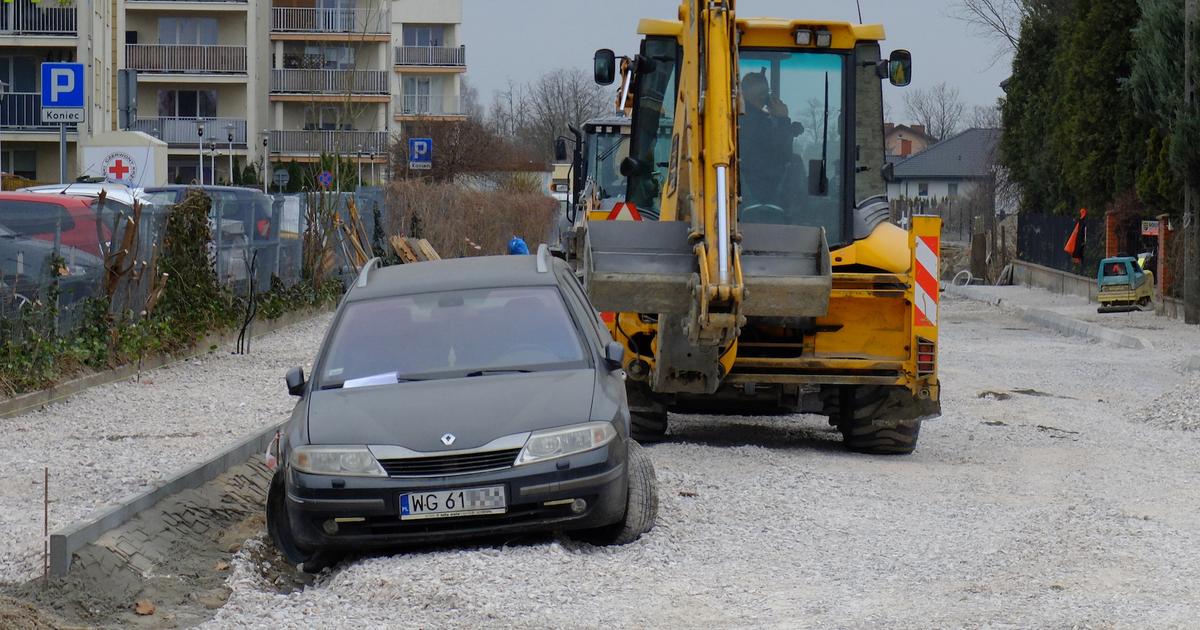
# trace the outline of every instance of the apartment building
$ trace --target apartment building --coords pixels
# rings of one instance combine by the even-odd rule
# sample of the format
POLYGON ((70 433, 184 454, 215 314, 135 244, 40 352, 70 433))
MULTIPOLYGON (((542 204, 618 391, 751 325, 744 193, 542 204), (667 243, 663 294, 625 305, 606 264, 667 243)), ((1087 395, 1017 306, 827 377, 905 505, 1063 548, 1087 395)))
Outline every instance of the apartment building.
MULTIPOLYGON (((40 124, 38 65, 44 61, 78 61, 88 64, 88 121, 69 132, 69 178, 90 169, 76 157, 76 147, 102 134, 119 130, 116 87, 118 68, 137 70, 137 114, 127 127, 166 142, 167 173, 155 175, 163 183, 233 180, 231 168, 241 172, 249 166, 262 176, 265 155, 267 173, 290 162, 311 163, 332 152, 361 163, 387 166, 389 144, 403 136, 408 122, 461 118, 460 78, 466 69, 466 50, 459 36, 462 13, 461 0, 117 0, 113 3, 64 4, 63 0, 15 0, 0 6, 0 80, 9 86, 0 100, 0 169, 41 181, 58 181, 58 129, 40 124)), ((382 179, 385 168, 363 169, 382 179)))

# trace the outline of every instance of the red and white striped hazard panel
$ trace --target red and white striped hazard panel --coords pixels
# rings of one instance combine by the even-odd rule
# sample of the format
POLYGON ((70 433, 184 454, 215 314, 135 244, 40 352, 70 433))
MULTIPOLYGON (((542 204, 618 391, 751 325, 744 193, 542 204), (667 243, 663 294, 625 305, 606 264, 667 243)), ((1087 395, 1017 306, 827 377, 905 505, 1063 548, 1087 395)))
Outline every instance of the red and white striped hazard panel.
POLYGON ((917 326, 937 326, 938 316, 939 282, 937 278, 939 247, 939 236, 919 236, 916 240, 916 272, 914 292, 914 321, 917 326))

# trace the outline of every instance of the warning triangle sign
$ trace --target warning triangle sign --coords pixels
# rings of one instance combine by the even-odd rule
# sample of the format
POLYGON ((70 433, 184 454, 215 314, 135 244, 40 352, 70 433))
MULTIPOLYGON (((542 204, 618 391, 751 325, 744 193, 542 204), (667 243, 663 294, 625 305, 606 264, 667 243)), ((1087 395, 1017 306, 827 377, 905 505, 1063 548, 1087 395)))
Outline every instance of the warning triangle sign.
POLYGON ((623 202, 618 202, 613 208, 606 220, 623 220, 639 221, 643 220, 633 203, 623 202))

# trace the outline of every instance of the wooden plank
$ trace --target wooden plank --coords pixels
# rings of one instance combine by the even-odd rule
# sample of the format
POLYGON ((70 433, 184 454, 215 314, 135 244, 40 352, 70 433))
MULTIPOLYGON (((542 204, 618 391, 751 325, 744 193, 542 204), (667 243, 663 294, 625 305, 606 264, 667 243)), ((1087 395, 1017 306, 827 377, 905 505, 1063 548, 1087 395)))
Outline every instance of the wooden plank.
POLYGON ((392 235, 389 240, 394 250, 401 259, 403 263, 409 263, 418 262, 419 259, 409 246, 405 238, 399 235, 392 235))
POLYGON ((440 256, 426 238, 418 240, 418 246, 424 254, 426 260, 440 260, 440 256))

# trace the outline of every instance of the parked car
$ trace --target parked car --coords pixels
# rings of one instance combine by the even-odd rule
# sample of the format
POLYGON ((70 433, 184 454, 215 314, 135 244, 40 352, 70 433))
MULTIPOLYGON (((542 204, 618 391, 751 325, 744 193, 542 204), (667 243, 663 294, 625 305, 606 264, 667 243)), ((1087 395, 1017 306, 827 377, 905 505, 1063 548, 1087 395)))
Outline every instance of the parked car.
POLYGON ((107 240, 111 237, 109 227, 102 222, 97 226, 97 200, 69 195, 56 195, 26 192, 0 192, 0 223, 21 238, 31 238, 53 242, 57 231, 61 244, 96 257, 102 256, 100 244, 101 239, 107 240))
POLYGON ((269 286, 271 275, 277 271, 278 251, 272 244, 279 243, 279 225, 273 219, 273 202, 271 197, 255 189, 225 186, 203 186, 169 185, 134 190, 138 198, 158 206, 170 206, 183 200, 189 190, 198 188, 211 199, 210 224, 213 234, 213 246, 220 250, 216 267, 219 278, 223 281, 245 281, 252 258, 251 245, 260 250, 256 265, 258 286, 269 286))
MULTIPOLYGON (((28 192, 46 195, 59 195, 97 199, 102 190, 105 194, 105 202, 103 208, 97 208, 97 214, 102 217, 106 226, 111 230, 117 223, 115 217, 120 216, 132 216, 134 203, 137 198, 133 190, 122 184, 107 183, 71 182, 72 183, 41 185, 23 188, 19 192, 28 192)), ((148 204, 148 200, 141 200, 143 204, 148 204)))
MULTIPOLYGON (((100 258, 72 246, 60 243, 56 252, 62 260, 56 277, 52 274, 56 249, 54 242, 30 234, 44 234, 47 229, 53 231, 58 220, 70 219, 65 214, 57 216, 50 214, 39 217, 22 216, 14 228, 0 223, 0 290, 6 303, 11 302, 19 307, 31 301, 45 298, 44 290, 56 280, 59 287, 58 305, 68 305, 95 294, 101 280, 103 265, 100 258)), ((5 210, 12 203, 0 200, 0 218, 4 218, 5 210)), ((50 209, 59 207, 51 204, 50 209)))
POLYGON ((648 456, 630 436, 621 346, 614 343, 569 268, 543 245, 536 256, 481 257, 417 263, 381 268, 368 263, 341 303, 317 355, 311 379, 295 367, 285 377, 290 394, 300 397, 278 446, 279 466, 269 489, 267 515, 269 535, 281 553, 307 570, 318 570, 346 551, 487 535, 548 530, 565 530, 598 544, 624 544, 652 529, 657 511, 655 475, 648 456))

